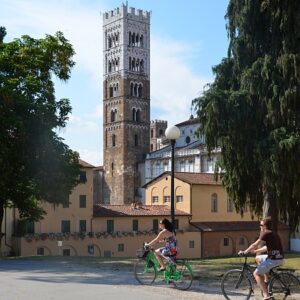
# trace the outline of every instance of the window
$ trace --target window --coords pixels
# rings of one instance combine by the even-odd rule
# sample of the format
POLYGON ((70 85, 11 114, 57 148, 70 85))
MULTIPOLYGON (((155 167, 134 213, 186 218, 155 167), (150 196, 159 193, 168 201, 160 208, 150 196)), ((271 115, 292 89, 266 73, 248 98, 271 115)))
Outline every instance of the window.
POLYGON ((124 244, 122 243, 123 244, 118 244, 118 252, 124 252, 124 244))
POLYGON ((44 248, 42 247, 38 247, 37 250, 37 255, 39 255, 43 256, 44 254, 44 248))
POLYGON ((227 201, 227 212, 233 212, 233 202, 232 201, 228 196, 227 201))
POLYGON ((79 207, 82 208, 86 208, 86 195, 80 195, 79 198, 79 207))
POLYGON ((158 203, 159 199, 159 197, 157 196, 152 196, 152 203, 158 203))
POLYGON ((178 230, 179 228, 179 221, 180 220, 176 219, 174 221, 174 230, 178 230))
POLYGON ((194 248, 194 240, 190 240, 192 241, 189 241, 189 248, 194 248))
POLYGON ((112 147, 115 147, 116 145, 116 136, 114 133, 112 136, 112 147))
POLYGON ((224 238, 223 243, 224 246, 229 246, 229 238, 224 238))
POLYGON ((26 221, 26 233, 29 234, 33 234, 35 231, 34 222, 32 221, 26 221))
POLYGON ((64 233, 70 233, 70 221, 68 220, 62 220, 61 223, 61 232, 64 233))
POLYGON ((153 222, 153 231, 158 232, 159 228, 159 223, 158 219, 154 219, 153 222))
POLYGON ((212 193, 211 200, 211 212, 217 212, 218 210, 218 202, 217 195, 215 192, 213 195, 212 193))
POLYGON ((183 202, 183 196, 181 195, 177 195, 176 197, 176 201, 177 203, 182 202, 183 202))
POLYGON ((63 249, 63 256, 70 256, 70 249, 63 249))
POLYGON ((138 146, 138 135, 135 134, 134 137, 134 145, 137 146, 138 146))
POLYGON ((150 134, 152 139, 153 137, 153 132, 154 134, 153 129, 151 129, 151 133, 150 134))
POLYGON ((170 196, 164 196, 164 202, 170 202, 170 196))
POLYGON ((114 232, 114 220, 107 220, 107 232, 110 233, 114 232))
POLYGON ((188 144, 191 142, 191 139, 188 135, 185 140, 187 145, 188 144))
POLYGON ((132 225, 132 230, 134 231, 138 231, 138 220, 133 220, 132 225))
POLYGON ((245 241, 244 237, 240 237, 239 240, 239 244, 240 246, 244 246, 245 245, 245 241))
POLYGON ((86 220, 80 220, 79 223, 79 232, 86 232, 86 220))
POLYGON ((80 183, 85 183, 87 181, 86 172, 84 171, 80 171, 79 178, 80 183))

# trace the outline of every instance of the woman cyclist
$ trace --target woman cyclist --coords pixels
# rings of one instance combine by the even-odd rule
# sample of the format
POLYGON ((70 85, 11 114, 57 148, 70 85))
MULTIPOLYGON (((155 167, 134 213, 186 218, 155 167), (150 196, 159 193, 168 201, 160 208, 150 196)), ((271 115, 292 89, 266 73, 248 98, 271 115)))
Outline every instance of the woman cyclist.
POLYGON ((171 222, 167 219, 163 219, 160 223, 160 230, 161 230, 157 236, 157 237, 147 244, 144 246, 152 246, 159 243, 165 242, 165 246, 157 249, 155 251, 155 255, 161 267, 158 271, 164 271, 166 267, 165 262, 164 264, 163 257, 171 263, 174 262, 174 259, 177 253, 177 242, 176 237, 173 231, 173 227, 171 222))

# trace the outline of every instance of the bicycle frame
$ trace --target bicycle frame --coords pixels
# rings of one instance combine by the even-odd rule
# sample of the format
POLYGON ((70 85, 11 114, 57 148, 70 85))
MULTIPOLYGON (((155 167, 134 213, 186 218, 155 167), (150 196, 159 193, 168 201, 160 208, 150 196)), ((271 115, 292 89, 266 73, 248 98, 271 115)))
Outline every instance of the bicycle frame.
MULTIPOLYGON (((179 280, 181 277, 181 273, 177 271, 176 270, 176 262, 174 265, 169 263, 168 262, 166 268, 163 273, 164 280, 168 283, 173 280, 179 280)), ((148 267, 149 265, 149 264, 153 263, 154 267, 158 273, 160 266, 160 265, 153 251, 154 250, 149 250, 149 251, 146 257, 147 265, 148 267)), ((191 273, 192 275, 193 273, 192 269, 190 265, 187 261, 181 261, 184 262, 184 263, 191 273)))

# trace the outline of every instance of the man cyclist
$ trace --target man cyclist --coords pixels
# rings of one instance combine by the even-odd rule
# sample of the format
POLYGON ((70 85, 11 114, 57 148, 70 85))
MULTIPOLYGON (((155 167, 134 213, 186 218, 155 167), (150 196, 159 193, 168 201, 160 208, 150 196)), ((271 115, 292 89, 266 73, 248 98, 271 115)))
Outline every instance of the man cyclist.
POLYGON ((280 238, 276 233, 272 231, 272 223, 270 218, 263 218, 260 222, 260 226, 261 230, 259 238, 244 251, 239 251, 239 254, 245 254, 249 252, 257 253, 258 252, 267 252, 267 254, 259 256, 260 263, 257 267, 253 274, 256 280, 262 291, 265 300, 269 299, 273 299, 273 297, 269 295, 267 288, 266 281, 269 271, 273 268, 282 264, 283 264, 283 250, 280 238), (261 243, 264 245, 258 248, 261 243))

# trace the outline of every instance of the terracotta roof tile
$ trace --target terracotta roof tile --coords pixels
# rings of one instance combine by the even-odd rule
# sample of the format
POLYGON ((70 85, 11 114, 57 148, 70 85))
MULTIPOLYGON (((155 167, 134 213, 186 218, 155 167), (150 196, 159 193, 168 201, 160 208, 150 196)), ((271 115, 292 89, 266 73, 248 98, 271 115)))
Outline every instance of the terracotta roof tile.
POLYGON ((214 177, 214 174, 210 173, 199 173, 181 172, 175 172, 174 177, 188 183, 192 184, 211 185, 221 185, 221 181, 220 180, 216 181, 214 177))
POLYGON ((96 167, 88 163, 81 159, 79 159, 79 164, 83 167, 89 168, 93 168, 96 167))
MULTIPOLYGON (((201 231, 209 232, 212 231, 242 231, 240 230, 249 231, 256 231, 259 233, 260 229, 259 228, 259 221, 231 221, 227 222, 191 222, 191 226, 192 225, 197 228, 201 231)), ((287 230, 289 229, 288 225, 287 225, 283 223, 278 223, 278 229, 281 230, 287 230)))
MULTIPOLYGON (((99 204, 94 206, 94 217, 116 217, 139 216, 170 216, 170 206, 166 205, 137 205, 135 208, 131 205, 101 205, 99 204)), ((189 214, 180 210, 175 209, 175 215, 182 216, 189 216, 189 214)))

